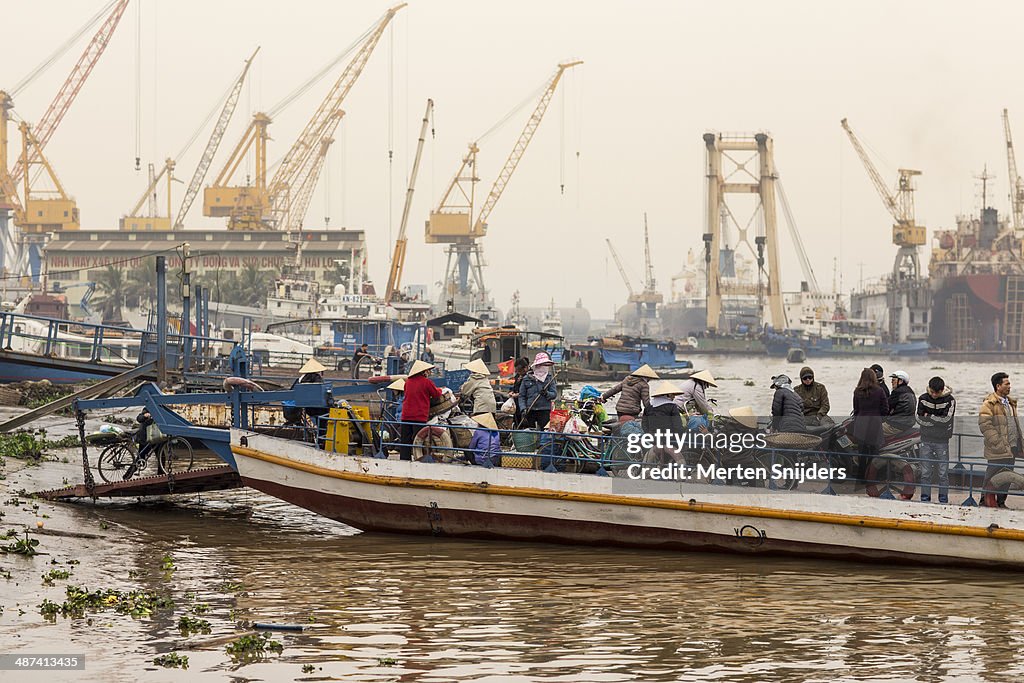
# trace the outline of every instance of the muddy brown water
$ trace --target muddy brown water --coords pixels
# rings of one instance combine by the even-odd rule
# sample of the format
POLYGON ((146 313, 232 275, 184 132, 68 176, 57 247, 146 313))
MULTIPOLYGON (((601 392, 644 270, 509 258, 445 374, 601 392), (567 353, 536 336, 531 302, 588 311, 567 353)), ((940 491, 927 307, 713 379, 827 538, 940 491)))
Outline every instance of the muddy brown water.
MULTIPOLYGON (((12 578, 0 580, 0 652, 85 654, 87 670, 54 674, 0 673, 0 680, 181 681, 191 680, 518 681, 837 681, 850 680, 933 681, 1020 680, 1024 674, 1024 607, 1020 574, 578 547, 365 534, 246 489, 150 502, 54 504, 12 496, 17 489, 39 490, 82 478, 73 451, 68 463, 52 462, 33 468, 8 458, 0 491, 0 529, 43 526, 43 531, 91 534, 98 538, 37 534, 42 554, 32 558, 0 554, 0 565, 12 578), (67 583, 96 588, 143 589, 172 596, 176 608, 139 620, 110 611, 48 623, 37 610, 43 599, 62 601, 67 583), (284 652, 249 664, 234 664, 224 650, 224 640, 244 633, 244 622, 303 624, 305 631, 276 633, 284 652), (183 638, 175 624, 198 603, 208 604, 212 633, 183 638), (152 657, 173 651, 189 655, 188 671, 156 668, 152 657), (44 586, 40 576, 54 566, 72 567, 73 577, 44 586), (165 554, 174 562, 172 573, 160 568, 165 554)), ((729 374, 720 394, 742 396, 742 380, 769 371, 761 364, 729 374)), ((53 421, 54 436, 70 423, 53 421)), ((971 378, 990 370, 971 367, 971 378)), ((853 375, 860 365, 835 371, 853 375)))

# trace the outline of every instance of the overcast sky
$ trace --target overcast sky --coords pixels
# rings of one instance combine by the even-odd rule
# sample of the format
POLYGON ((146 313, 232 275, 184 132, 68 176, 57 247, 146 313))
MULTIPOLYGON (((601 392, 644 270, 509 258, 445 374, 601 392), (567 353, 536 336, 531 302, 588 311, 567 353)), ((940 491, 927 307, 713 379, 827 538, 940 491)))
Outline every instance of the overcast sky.
MULTIPOLYGON (((845 116, 873 153, 886 182, 895 182, 897 167, 920 168, 917 216, 928 229, 953 227, 956 214, 977 211, 981 199, 977 175, 988 164, 991 204, 1008 211, 1006 158, 1000 114, 1005 106, 1024 146, 1024 91, 1018 85, 1024 4, 1006 1, 974 6, 959 2, 763 3, 414 0, 398 15, 343 107, 347 112, 305 224, 321 228, 329 209, 331 229, 344 225, 367 230, 371 275, 383 289, 426 97, 435 99, 436 138, 427 141, 410 221, 405 283, 432 283, 443 276, 443 248, 423 243, 423 225, 471 140, 485 132, 547 79, 558 62, 572 58, 586 61, 565 79, 529 149, 489 221, 487 279, 500 309, 507 309, 512 291, 521 289, 524 305, 572 305, 580 297, 595 317, 607 317, 626 292, 603 241, 613 237, 637 285, 642 271, 641 216, 647 210, 657 275, 665 295, 689 248, 702 248, 705 152, 701 136, 706 131, 768 132, 774 137, 777 166, 820 283, 830 290, 836 257, 847 290, 863 276, 877 276, 892 268, 891 221, 838 123, 845 116)), ((141 152, 144 165, 178 153, 259 44, 261 52, 208 181, 223 163, 254 111, 270 108, 347 46, 392 4, 375 0, 305 0, 290 4, 260 0, 140 0, 133 1, 111 44, 46 151, 67 189, 79 202, 83 228, 114 228, 146 188, 145 170, 136 173, 135 65, 141 52, 141 152)), ((37 0, 7 13, 0 49, 0 87, 11 88, 104 4, 97 0, 37 0)), ((271 127, 271 161, 280 159, 340 71, 340 67, 277 117, 271 127)), ((16 98, 16 113, 32 122, 40 116, 85 44, 81 43, 16 98)), ((528 115, 529 106, 481 143, 479 193, 486 194, 528 115)), ((802 275, 786 236, 782 241, 783 286, 795 290, 802 275)), ((179 163, 177 175, 188 183, 209 133, 210 125, 179 163)), ((201 216, 201 196, 186 221, 190 228, 222 223, 201 216)), ((185 186, 176 186, 175 211, 185 186)))

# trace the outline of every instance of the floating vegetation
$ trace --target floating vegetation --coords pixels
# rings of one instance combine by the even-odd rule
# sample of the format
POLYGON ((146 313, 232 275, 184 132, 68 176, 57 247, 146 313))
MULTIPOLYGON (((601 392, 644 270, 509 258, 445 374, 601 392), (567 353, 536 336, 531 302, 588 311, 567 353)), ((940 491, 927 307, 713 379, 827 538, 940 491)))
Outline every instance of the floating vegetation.
POLYGON ((169 554, 165 554, 161 560, 161 569, 166 572, 173 572, 176 568, 173 559, 169 554))
POLYGON ((232 592, 236 593, 243 590, 243 584, 236 582, 224 582, 216 587, 216 590, 223 592, 232 592))
POLYGON ((118 591, 110 589, 103 589, 92 591, 76 586, 66 586, 66 600, 59 604, 45 599, 38 609, 47 619, 54 620, 57 614, 69 618, 81 618, 90 612, 99 612, 111 609, 118 613, 128 615, 134 618, 147 618, 155 611, 160 610, 173 609, 174 603, 171 598, 142 591, 118 591))
POLYGON ((302 673, 312 673, 314 672, 316 668, 314 665, 310 664, 306 664, 302 666, 302 673))
POLYGON ((206 603, 198 603, 192 606, 192 610, 194 614, 203 614, 209 612, 209 605, 206 603))
POLYGON ((45 436, 45 432, 22 431, 0 434, 0 457, 5 457, 28 460, 38 460, 42 458, 45 440, 37 437, 38 433, 45 436))
POLYGON ((178 623, 178 628, 182 635, 186 637, 196 633, 207 634, 211 633, 211 623, 204 619, 199 619, 187 616, 181 616, 178 623))
POLYGON ((63 580, 67 579, 71 576, 71 572, 69 570, 59 569, 51 569, 50 571, 42 575, 42 580, 45 585, 53 585, 54 580, 63 580))
POLYGON ((752 380, 747 379, 743 383, 744 386, 755 386, 755 382, 752 380))
POLYGON ((396 658, 388 657, 378 658, 378 665, 383 667, 384 666, 394 666, 397 662, 396 658))
MULTIPOLYGON (((7 545, 0 546, 0 551, 27 556, 33 556, 39 553, 36 549, 39 544, 39 539, 30 539, 28 535, 28 531, 26 528, 24 538, 18 539, 7 545)), ((17 536, 16 530, 9 530, 5 538, 12 538, 17 536), (15 531, 12 537, 12 531, 15 531)))
POLYGON ((241 636, 226 646, 226 651, 235 661, 248 661, 265 657, 269 653, 275 653, 280 654, 283 650, 283 644, 272 639, 268 633, 254 634, 241 636))
POLYGON ((157 656, 153 660, 153 664, 167 668, 177 668, 188 669, 189 659, 187 655, 180 655, 176 652, 172 652, 167 654, 157 656))

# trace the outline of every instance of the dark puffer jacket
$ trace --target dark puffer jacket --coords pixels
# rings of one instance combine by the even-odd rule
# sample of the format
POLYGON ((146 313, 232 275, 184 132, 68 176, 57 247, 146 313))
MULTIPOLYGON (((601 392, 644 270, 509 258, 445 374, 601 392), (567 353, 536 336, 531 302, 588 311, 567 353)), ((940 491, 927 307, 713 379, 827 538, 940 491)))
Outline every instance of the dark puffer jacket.
POLYGON ((649 407, 650 401, 648 379, 630 375, 607 391, 602 394, 602 399, 606 400, 615 395, 620 394, 616 404, 616 411, 618 415, 626 415, 639 416, 643 408, 649 407))
POLYGON ((794 432, 801 433, 806 432, 806 426, 803 414, 803 400, 790 388, 777 388, 775 392, 772 405, 772 424, 774 432, 794 432))
POLYGON ((551 411, 552 401, 556 398, 557 388, 554 372, 549 373, 543 383, 531 372, 524 377, 519 390, 518 405, 521 413, 532 411, 551 411))
POLYGON ((886 422, 893 426, 906 430, 913 428, 916 424, 917 402, 917 396, 908 384, 901 384, 893 390, 888 399, 889 411, 889 416, 886 422))

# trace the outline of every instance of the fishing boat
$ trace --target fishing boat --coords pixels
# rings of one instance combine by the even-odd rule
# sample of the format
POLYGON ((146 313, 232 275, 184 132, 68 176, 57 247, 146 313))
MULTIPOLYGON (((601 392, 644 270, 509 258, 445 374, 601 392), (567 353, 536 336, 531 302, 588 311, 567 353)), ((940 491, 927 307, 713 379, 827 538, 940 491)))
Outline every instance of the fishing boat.
POLYGON ((481 359, 493 373, 500 372, 499 363, 523 357, 532 357, 540 352, 547 352, 556 365, 562 363, 564 355, 564 339, 559 335, 528 330, 510 324, 498 327, 486 325, 483 320, 452 311, 426 322, 428 343, 438 364, 449 370, 459 370, 472 360, 481 359))
POLYGON ((563 336, 563 326, 560 312, 555 307, 554 300, 552 297, 549 308, 545 310, 541 322, 541 332, 547 334, 559 337, 563 336))
POLYGON ((689 377, 693 368, 692 362, 677 358, 675 342, 616 335, 612 337, 590 338, 586 344, 573 344, 566 355, 566 363, 563 373, 569 382, 618 381, 645 364, 651 366, 662 379, 680 379, 689 377))

